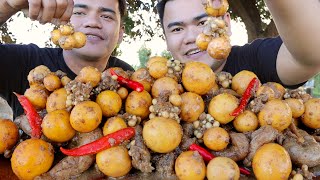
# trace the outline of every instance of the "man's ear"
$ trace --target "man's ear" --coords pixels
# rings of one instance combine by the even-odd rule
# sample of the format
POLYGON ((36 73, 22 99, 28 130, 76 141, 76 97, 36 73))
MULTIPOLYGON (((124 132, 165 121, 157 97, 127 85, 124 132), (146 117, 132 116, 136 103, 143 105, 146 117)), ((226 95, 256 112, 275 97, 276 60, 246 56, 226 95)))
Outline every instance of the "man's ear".
POLYGON ((123 24, 120 28, 119 34, 118 45, 122 42, 124 34, 124 30, 125 32, 123 24))
POLYGON ((231 36, 232 35, 231 28, 231 18, 230 13, 226 12, 228 13, 225 13, 224 18, 225 21, 227 26, 228 31, 228 35, 231 36))

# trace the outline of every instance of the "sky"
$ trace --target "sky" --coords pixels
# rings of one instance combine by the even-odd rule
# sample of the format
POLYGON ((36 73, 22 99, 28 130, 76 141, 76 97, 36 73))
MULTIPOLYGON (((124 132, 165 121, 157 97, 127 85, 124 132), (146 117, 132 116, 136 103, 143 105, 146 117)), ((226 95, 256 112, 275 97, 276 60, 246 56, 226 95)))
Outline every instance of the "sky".
MULTIPOLYGON (((32 21, 28 18, 24 18, 21 14, 18 18, 18 14, 14 16, 14 21, 9 23, 8 27, 14 36, 17 40, 17 43, 21 43, 26 44, 32 43, 36 44, 40 47, 44 47, 46 42, 50 36, 50 32, 53 30, 53 26, 50 24, 41 25, 36 21, 32 21)), ((150 41, 147 42, 142 40, 137 40, 133 42, 129 42, 123 41, 119 47, 122 52, 121 56, 118 57, 132 65, 139 65, 138 51, 141 46, 145 45, 152 50, 152 55, 160 54, 164 50, 166 49, 166 45, 164 40, 159 37, 155 37, 150 41)), ((231 41, 231 45, 242 45, 247 43, 247 35, 244 24, 233 21, 232 20, 231 25, 232 30, 231 41)))

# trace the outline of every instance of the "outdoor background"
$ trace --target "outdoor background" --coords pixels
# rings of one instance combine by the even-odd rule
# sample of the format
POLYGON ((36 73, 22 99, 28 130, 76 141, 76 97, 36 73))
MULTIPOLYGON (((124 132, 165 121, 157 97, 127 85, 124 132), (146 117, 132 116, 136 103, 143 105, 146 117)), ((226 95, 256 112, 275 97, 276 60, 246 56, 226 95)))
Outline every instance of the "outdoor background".
MULTIPOLYGON (((153 0, 127 0, 129 12, 125 20, 125 25, 126 35, 123 41, 113 54, 114 55, 127 62, 137 69, 138 68, 143 67, 150 56, 158 55, 170 57, 170 53, 166 52, 166 45, 162 33, 155 7, 157 1, 153 0)), ((278 35, 275 25, 263 1, 264 0, 229 0, 230 7, 229 11, 233 20, 231 25, 232 29, 231 44, 234 45, 242 45, 260 37, 270 37, 278 35)), ((50 24, 41 25, 36 21, 32 21, 26 17, 26 14, 20 12, 6 22, 0 29, 0 43, 8 43, 27 44, 32 43, 36 44, 40 47, 54 47, 53 43, 49 40, 50 32, 54 29, 54 25, 50 24)), ((311 91, 314 96, 320 97, 320 73, 307 82, 305 86, 307 88, 311 88, 311 91)))

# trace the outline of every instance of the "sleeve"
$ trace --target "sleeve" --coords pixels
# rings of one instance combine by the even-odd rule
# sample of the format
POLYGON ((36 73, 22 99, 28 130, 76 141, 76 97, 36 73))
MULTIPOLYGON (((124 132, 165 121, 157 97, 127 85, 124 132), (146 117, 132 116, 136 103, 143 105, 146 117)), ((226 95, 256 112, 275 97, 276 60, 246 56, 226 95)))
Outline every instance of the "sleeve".
POLYGON ((234 51, 228 60, 227 64, 231 70, 234 74, 243 70, 249 70, 255 73, 258 77, 262 83, 271 82, 276 82, 281 84, 287 88, 297 88, 305 83, 298 84, 296 85, 288 86, 281 82, 277 72, 276 63, 277 58, 280 47, 283 43, 280 37, 271 38, 258 39, 249 44, 247 44, 241 47, 237 46, 233 47, 232 51, 234 51))

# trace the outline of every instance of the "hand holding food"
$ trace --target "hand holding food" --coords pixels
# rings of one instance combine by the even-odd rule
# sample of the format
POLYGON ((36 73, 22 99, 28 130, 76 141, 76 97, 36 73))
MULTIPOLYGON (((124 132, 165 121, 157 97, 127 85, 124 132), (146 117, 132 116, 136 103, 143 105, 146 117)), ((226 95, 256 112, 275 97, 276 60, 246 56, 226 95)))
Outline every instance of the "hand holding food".
POLYGON ((68 50, 70 50, 74 48, 81 48, 81 47, 85 46, 86 40, 86 36, 84 33, 80 32, 74 31, 74 27, 69 23, 68 24, 60 25, 61 26, 57 29, 54 29, 51 33, 51 40, 54 44, 59 46, 63 49, 68 50))
POLYGON ((226 23, 223 18, 229 7, 228 0, 205 0, 204 5, 205 10, 209 17, 206 22, 203 32, 199 34, 196 40, 196 43, 200 50, 206 50, 211 57, 217 60, 226 60, 231 50, 231 46, 226 23))

